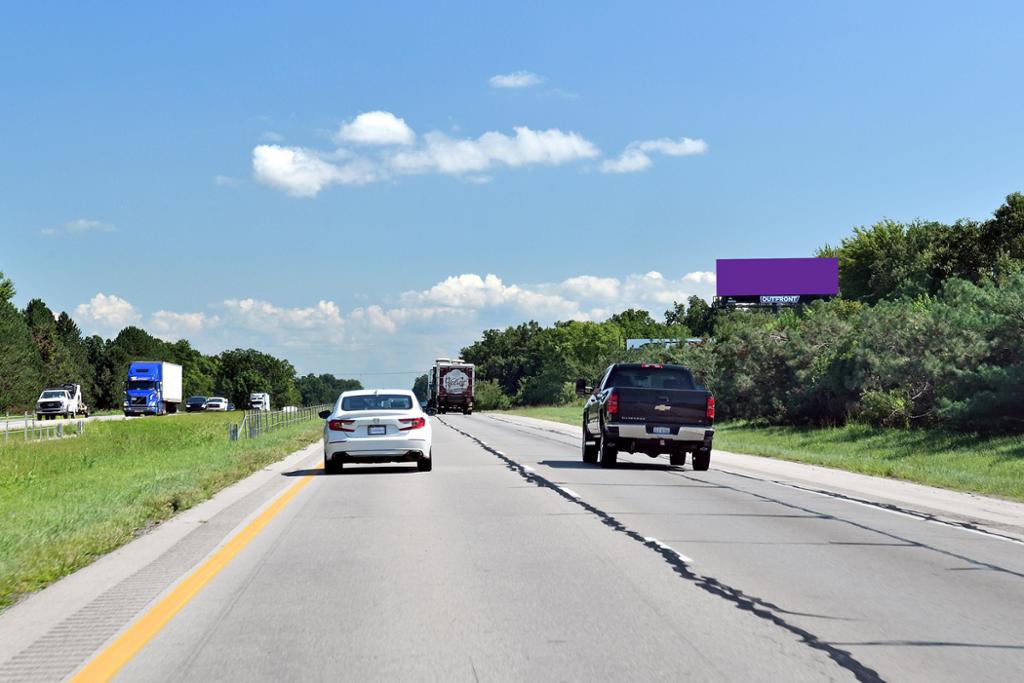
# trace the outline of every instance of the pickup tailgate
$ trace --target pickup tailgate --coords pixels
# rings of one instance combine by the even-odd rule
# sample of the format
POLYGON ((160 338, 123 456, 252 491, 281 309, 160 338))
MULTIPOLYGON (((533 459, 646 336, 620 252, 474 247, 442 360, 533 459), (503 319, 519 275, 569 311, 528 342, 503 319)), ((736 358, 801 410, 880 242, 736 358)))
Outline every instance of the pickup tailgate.
POLYGON ((703 390, 652 389, 650 388, 616 388, 615 392, 618 396, 618 422, 641 424, 688 425, 694 426, 711 424, 706 416, 708 392, 703 390))

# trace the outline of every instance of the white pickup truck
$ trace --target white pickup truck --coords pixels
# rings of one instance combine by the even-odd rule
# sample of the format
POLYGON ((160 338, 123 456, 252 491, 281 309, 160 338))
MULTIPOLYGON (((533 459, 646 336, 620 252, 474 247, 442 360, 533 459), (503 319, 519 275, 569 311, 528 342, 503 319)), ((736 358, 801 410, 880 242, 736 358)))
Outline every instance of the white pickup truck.
POLYGON ((37 419, 52 419, 57 416, 68 418, 80 415, 89 416, 89 410, 82 397, 80 384, 65 384, 59 387, 46 388, 42 391, 36 405, 36 413, 37 419))

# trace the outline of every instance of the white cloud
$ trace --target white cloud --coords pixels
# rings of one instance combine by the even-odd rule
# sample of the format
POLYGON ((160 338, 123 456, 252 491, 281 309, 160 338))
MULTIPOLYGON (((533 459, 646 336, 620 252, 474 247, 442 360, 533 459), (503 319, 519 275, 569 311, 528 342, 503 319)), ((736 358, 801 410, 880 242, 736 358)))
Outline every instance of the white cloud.
POLYGON ((560 284, 563 290, 577 297, 590 297, 609 301, 615 299, 621 291, 620 281, 616 278, 583 275, 567 279, 560 284))
POLYGON ((629 173, 643 170, 651 166, 652 162, 649 156, 639 149, 633 148, 627 148, 618 159, 610 160, 604 160, 598 169, 605 173, 629 173))
POLYGON ((677 140, 666 138, 652 140, 640 141, 633 144, 639 149, 646 152, 657 152, 671 156, 684 156, 706 153, 708 146, 705 140, 683 137, 677 140))
POLYGON ((106 295, 98 292, 89 302, 78 305, 75 310, 75 318, 88 329, 107 332, 117 331, 126 326, 136 324, 141 320, 141 316, 131 303, 115 295, 106 295))
POLYGON ((399 172, 406 173, 438 172, 448 174, 458 174, 484 171, 498 164, 514 167, 537 164, 557 165, 596 157, 601 153, 594 144, 575 132, 564 132, 558 129, 534 130, 527 127, 516 127, 514 137, 497 132, 488 132, 475 139, 454 139, 436 130, 425 135, 425 146, 415 151, 396 153, 391 160, 391 166, 399 172))
POLYGON ((353 121, 343 124, 339 129, 335 138, 340 142, 375 145, 408 145, 413 143, 415 139, 415 133, 402 119, 387 111, 373 111, 359 114, 353 121))
POLYGON ((699 271, 686 274, 682 280, 696 284, 705 284, 712 285, 716 283, 716 273, 709 271, 699 271))
POLYGON ((265 301, 248 298, 246 299, 230 299, 223 302, 224 307, 239 320, 258 328, 287 327, 303 329, 310 329, 324 325, 342 327, 343 322, 339 307, 333 301, 321 300, 314 306, 307 307, 283 308, 265 301))
POLYGON ((59 234, 76 234, 92 232, 113 232, 117 230, 116 225, 106 222, 91 219, 79 218, 70 221, 57 228, 45 228, 40 230, 40 234, 48 236, 53 236, 59 234))
POLYGON ((683 137, 676 140, 668 138, 634 141, 629 143, 619 158, 612 160, 606 160, 600 165, 599 170, 605 173, 630 173, 645 170, 653 164, 649 153, 656 153, 671 156, 686 156, 706 153, 708 147, 707 143, 700 139, 694 139, 683 137))
POLYGON ((492 88, 513 89, 524 88, 534 86, 542 83, 544 79, 536 74, 525 70, 521 70, 508 74, 500 75, 494 75, 489 79, 489 83, 492 88))
MULTIPOLYGON (((516 168, 533 165, 559 165, 599 158, 602 153, 595 144, 579 133, 554 128, 539 130, 523 126, 514 127, 512 135, 497 131, 488 131, 475 138, 458 138, 437 130, 426 132, 418 144, 416 133, 402 119, 390 112, 377 110, 363 113, 341 125, 334 138, 340 146, 332 151, 320 151, 301 147, 262 143, 252 149, 252 165, 256 180, 300 197, 313 197, 330 185, 359 185, 390 180, 397 176, 436 173, 458 176, 467 182, 481 184, 494 180, 487 172, 497 167, 516 168), (346 146, 362 146, 358 154, 346 146)), ((679 156, 704 153, 708 145, 702 140, 683 137, 678 139, 664 138, 632 141, 618 158, 602 160, 597 169, 606 173, 630 173, 644 170, 652 165, 652 154, 679 156)), ((507 83, 540 77, 526 72, 493 77, 507 83)), ((233 179, 218 175, 215 180, 218 184, 233 184, 233 179)))
POLYGON ((361 185, 378 180, 380 176, 371 162, 357 158, 340 165, 327 161, 314 151, 296 147, 284 147, 276 145, 259 145, 253 149, 252 162, 255 176, 258 181, 280 188, 295 196, 313 197, 330 184, 361 185))
POLYGON ((268 131, 270 130, 262 132, 259 138, 265 141, 272 142, 281 142, 284 140, 284 136, 274 131, 268 131))
POLYGON ((159 310, 150 317, 148 329, 154 335, 166 341, 174 341, 184 338, 189 338, 203 330, 219 323, 219 318, 215 316, 209 317, 200 312, 188 313, 179 313, 163 310, 159 310))

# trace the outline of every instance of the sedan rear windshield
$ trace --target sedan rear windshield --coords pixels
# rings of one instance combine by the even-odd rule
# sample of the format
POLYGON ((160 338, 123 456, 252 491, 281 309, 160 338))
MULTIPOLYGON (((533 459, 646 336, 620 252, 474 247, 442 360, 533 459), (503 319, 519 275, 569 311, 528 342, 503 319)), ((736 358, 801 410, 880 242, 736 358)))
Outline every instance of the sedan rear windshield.
POLYGON ((688 370, 679 368, 617 368, 606 385, 610 387, 694 390, 696 386, 692 375, 688 370))
POLYGON ((406 395, 368 395, 364 396, 351 396, 343 398, 341 407, 343 411, 380 410, 410 410, 413 406, 412 398, 406 395))

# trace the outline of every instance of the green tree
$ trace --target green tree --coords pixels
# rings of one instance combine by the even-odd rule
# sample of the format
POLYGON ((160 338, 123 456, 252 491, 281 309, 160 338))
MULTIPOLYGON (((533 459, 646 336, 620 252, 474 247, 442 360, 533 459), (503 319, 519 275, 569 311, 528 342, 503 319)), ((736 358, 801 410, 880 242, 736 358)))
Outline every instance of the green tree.
POLYGON ((300 394, 300 400, 303 405, 333 404, 344 391, 359 390, 364 387, 359 380, 351 379, 340 379, 330 374, 315 375, 311 373, 296 380, 296 386, 300 394))
POLYGON ((4 276, 3 272, 0 270, 0 303, 9 301, 16 295, 16 290, 12 280, 4 276))
POLYGON ((419 401, 426 401, 428 397, 428 374, 423 374, 415 378, 412 390, 419 401))
POLYGON ((712 318, 713 312, 708 303, 700 297, 693 295, 688 298, 687 302, 688 304, 685 316, 681 322, 682 326, 686 327, 691 334, 701 337, 708 337, 712 335, 713 322, 712 318))
POLYGON ((1007 260, 1016 261, 1024 261, 1024 194, 1017 192, 1007 196, 1006 202, 995 211, 992 219, 986 222, 981 230, 981 240, 985 246, 985 257, 990 265, 1005 264, 1007 260))
POLYGON ((478 410, 505 410, 511 407, 511 399, 502 391, 501 387, 496 381, 490 380, 477 381, 474 390, 474 407, 478 410))
POLYGON ((300 402, 301 397, 295 383, 296 373, 290 362, 253 349, 237 349, 220 353, 217 385, 218 391, 222 392, 237 406, 247 405, 249 394, 253 392, 270 392, 272 403, 281 406, 300 402))
POLYGON ((664 326, 655 321, 649 312, 643 309, 630 308, 609 317, 607 322, 617 325, 621 329, 624 339, 647 338, 653 338, 662 337, 664 326))
POLYGON ((32 299, 25 308, 24 315, 43 364, 44 383, 54 386, 70 382, 88 384, 84 375, 84 369, 78 366, 72 352, 63 341, 58 331, 57 322, 53 312, 41 299, 32 299))
POLYGON ((504 330, 492 329, 484 331, 483 338, 462 350, 461 357, 476 365, 476 374, 478 379, 498 381, 506 395, 515 395, 519 390, 520 384, 525 377, 538 373, 544 366, 548 349, 544 339, 545 329, 534 321, 510 327, 504 330))
POLYGON ((685 324, 686 308, 686 303, 684 302, 673 301, 673 305, 671 309, 665 311, 664 316, 666 325, 671 326, 681 325, 685 324))
POLYGON ((31 410, 45 382, 42 361, 25 318, 9 300, 14 293, 12 285, 0 275, 0 410, 7 411, 31 410), (5 288, 9 289, 9 294, 4 292, 5 288))

